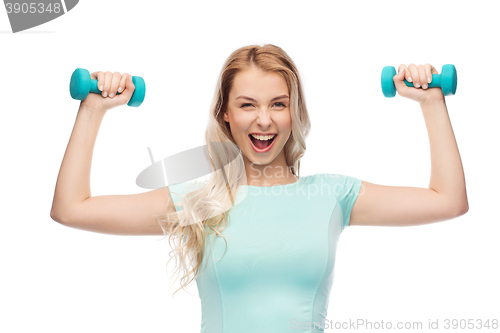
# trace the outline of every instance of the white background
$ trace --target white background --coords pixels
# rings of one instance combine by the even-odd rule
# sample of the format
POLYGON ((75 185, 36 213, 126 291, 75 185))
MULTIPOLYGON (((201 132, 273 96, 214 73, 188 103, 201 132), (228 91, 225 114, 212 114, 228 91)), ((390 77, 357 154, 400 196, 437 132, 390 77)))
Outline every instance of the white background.
POLYGON ((135 184, 136 175, 150 164, 147 147, 151 147, 155 160, 204 144, 204 133, 217 78, 224 62, 233 50, 245 45, 271 43, 283 48, 292 57, 300 72, 312 125, 300 174, 341 173, 382 185, 428 187, 430 176, 430 150, 424 119, 417 102, 400 97, 384 98, 379 84, 382 67, 430 63, 440 71, 443 64, 454 64, 458 72, 458 93, 445 99, 465 171, 470 210, 466 215, 448 221, 413 227, 350 227, 344 230, 337 249, 335 276, 327 318, 337 322, 364 319, 374 322, 422 321, 425 329, 429 320, 438 320, 442 329, 445 319, 500 319, 498 255, 498 150, 498 35, 500 28, 496 1, 461 2, 457 1, 211 1, 108 1, 84 0, 63 17, 23 32, 12 34, 5 9, 0 7, 0 92, 3 201, 0 238, 2 332, 199 332, 201 319, 201 307, 195 283, 190 285, 191 295, 180 291, 171 299, 178 282, 169 292, 167 266, 169 247, 162 236, 118 236, 94 233, 62 226, 49 217, 58 172, 75 121, 79 104, 69 96, 69 80, 74 68, 125 72, 144 77, 148 88, 145 101, 139 109, 124 106, 108 111, 102 123, 94 151, 91 178, 92 196, 146 192, 135 184))

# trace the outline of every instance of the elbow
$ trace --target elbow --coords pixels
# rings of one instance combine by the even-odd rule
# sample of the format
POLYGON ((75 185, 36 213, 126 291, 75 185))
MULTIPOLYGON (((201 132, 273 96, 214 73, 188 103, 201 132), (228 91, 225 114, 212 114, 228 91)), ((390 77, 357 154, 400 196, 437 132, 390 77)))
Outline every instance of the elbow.
POLYGON ((468 212, 469 208, 468 202, 466 200, 466 202, 457 206, 454 210, 454 217, 462 216, 468 212))
POLYGON ((52 207, 50 214, 51 219, 61 224, 64 224, 66 222, 66 218, 65 218, 53 208, 52 207))
POLYGON ((67 226, 74 221, 76 215, 75 213, 78 209, 78 205, 72 205, 70 206, 66 204, 53 204, 50 213, 50 217, 55 221, 63 225, 67 226))
POLYGON ((467 213, 469 209, 469 207, 468 202, 466 202, 462 210, 460 215, 463 215, 467 213))
POLYGON ((51 219, 59 223, 62 223, 60 218, 56 214, 54 211, 51 211, 50 214, 51 219))

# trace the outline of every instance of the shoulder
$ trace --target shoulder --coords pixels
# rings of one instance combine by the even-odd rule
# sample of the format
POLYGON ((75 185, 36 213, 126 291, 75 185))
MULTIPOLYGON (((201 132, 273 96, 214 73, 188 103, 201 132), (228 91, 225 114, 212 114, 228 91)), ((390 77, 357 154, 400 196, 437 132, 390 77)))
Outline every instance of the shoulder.
POLYGON ((350 217, 353 206, 357 199, 363 184, 362 180, 358 178, 342 174, 330 173, 315 174, 315 180, 323 186, 330 189, 342 212, 343 217, 342 226, 342 230, 349 225, 350 217))
POLYGON ((357 187, 358 191, 361 186, 362 180, 355 177, 350 176, 342 174, 332 173, 320 173, 308 176, 311 180, 312 183, 319 184, 325 184, 333 188, 338 195, 346 191, 350 191, 353 187, 357 187))
POLYGON ((173 199, 181 200, 181 197, 185 196, 188 193, 192 191, 197 190, 207 185, 207 184, 203 182, 193 181, 188 181, 184 182, 168 185, 168 188, 170 192, 173 199))
POLYGON ((329 190, 334 197, 342 207, 345 210, 350 208, 357 198, 362 186, 362 180, 358 178, 342 174, 332 173, 321 173, 313 175, 311 183, 313 183, 323 191, 329 190))

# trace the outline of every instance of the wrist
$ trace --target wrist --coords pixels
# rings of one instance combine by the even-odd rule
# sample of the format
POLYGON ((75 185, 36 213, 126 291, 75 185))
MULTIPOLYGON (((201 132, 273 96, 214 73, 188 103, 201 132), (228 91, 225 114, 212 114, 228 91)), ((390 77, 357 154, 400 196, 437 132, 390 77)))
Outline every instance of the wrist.
POLYGON ((83 103, 83 102, 80 104, 79 111, 79 112, 90 113, 100 114, 104 115, 105 114, 107 110, 94 106, 88 105, 83 103))
POLYGON ((423 109, 421 110, 428 109, 429 109, 445 105, 445 101, 443 97, 439 99, 426 100, 421 102, 420 103, 420 107, 423 109))

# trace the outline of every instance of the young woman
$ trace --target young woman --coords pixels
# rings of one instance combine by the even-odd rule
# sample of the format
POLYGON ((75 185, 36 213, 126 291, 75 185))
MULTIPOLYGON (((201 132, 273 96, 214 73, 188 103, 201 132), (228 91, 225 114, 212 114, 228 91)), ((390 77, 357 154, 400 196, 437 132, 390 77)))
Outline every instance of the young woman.
POLYGON ((432 170, 429 188, 400 187, 377 185, 349 176, 329 173, 299 176, 300 160, 305 152, 310 123, 298 71, 290 57, 279 47, 269 44, 242 47, 232 53, 223 66, 212 106, 205 136, 214 172, 206 183, 190 182, 175 184, 145 193, 130 195, 112 195, 91 197, 89 180, 93 147, 101 121, 107 110, 127 103, 135 89, 128 74, 95 72, 91 75, 97 79, 102 95, 91 94, 81 103, 76 122, 58 176, 51 215, 54 220, 66 226, 104 233, 122 235, 167 235, 174 240, 173 249, 184 273, 181 280, 182 288, 195 279, 202 304, 202 332, 210 333, 233 332, 320 332, 326 316, 333 276, 337 242, 343 229, 353 225, 386 226, 406 226, 424 224, 452 219, 467 212, 468 206, 463 169, 441 89, 427 87, 432 74, 438 73, 431 65, 400 65, 398 74, 393 78, 399 95, 414 100, 420 104, 430 138, 432 170), (218 168, 218 161, 224 161, 235 152, 240 157, 218 168), (406 77, 416 87, 407 87, 403 81, 406 77), (222 146, 213 146, 209 143, 228 143, 222 146))

